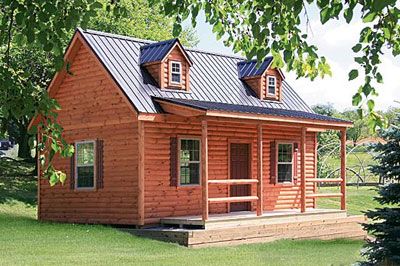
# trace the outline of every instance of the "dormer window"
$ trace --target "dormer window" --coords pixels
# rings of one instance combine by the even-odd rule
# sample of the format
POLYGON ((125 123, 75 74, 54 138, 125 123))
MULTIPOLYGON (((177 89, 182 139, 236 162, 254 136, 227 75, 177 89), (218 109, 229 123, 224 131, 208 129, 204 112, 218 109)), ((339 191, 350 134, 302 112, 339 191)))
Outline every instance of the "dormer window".
MULTIPOLYGON (((170 40, 147 44, 141 47, 140 64, 142 67, 146 68, 147 72, 152 76, 155 82, 153 84, 164 90, 171 90, 185 92, 190 92, 190 68, 193 64, 189 56, 189 55, 181 44, 178 39, 170 40)), ((152 83, 152 80, 148 81, 152 83)))
POLYGON ((177 61, 170 61, 170 65, 171 73, 170 71, 171 76, 170 81, 171 79, 171 84, 181 84, 181 63, 177 61))
POLYGON ((275 96, 276 94, 276 77, 274 76, 269 76, 267 77, 268 81, 268 89, 267 87, 268 96, 275 96))

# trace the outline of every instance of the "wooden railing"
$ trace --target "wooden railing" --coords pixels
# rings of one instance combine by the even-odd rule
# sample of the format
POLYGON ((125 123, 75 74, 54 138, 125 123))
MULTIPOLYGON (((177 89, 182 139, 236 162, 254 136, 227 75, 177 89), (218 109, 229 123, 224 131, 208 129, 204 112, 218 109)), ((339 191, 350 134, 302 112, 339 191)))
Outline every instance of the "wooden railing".
MULTIPOLYGON (((251 196, 244 196, 224 197, 212 198, 208 198, 208 202, 211 203, 220 203, 227 202, 225 203, 236 202, 247 202, 256 201, 260 198, 257 196, 253 196, 249 195, 251 196)), ((228 185, 229 188, 232 185, 244 185, 248 184, 251 185, 257 184, 260 182, 256 179, 226 179, 222 180, 208 180, 208 185, 214 184, 221 185, 228 185)))

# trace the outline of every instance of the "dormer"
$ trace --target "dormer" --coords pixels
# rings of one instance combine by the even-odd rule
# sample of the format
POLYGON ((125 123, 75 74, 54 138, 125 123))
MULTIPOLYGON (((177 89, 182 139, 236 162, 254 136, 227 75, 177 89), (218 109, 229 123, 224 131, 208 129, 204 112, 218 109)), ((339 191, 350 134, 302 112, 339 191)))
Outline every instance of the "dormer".
POLYGON ((165 89, 189 91, 189 77, 190 67, 192 66, 192 62, 189 56, 177 38, 173 39, 149 44, 141 47, 140 64, 143 67, 147 69, 147 70, 157 83, 161 89, 165 89))
POLYGON ((238 68, 239 78, 252 88, 253 90, 261 100, 267 100, 280 101, 282 92, 282 82, 285 78, 281 70, 276 68, 271 68, 273 57, 267 57, 261 64, 257 69, 257 60, 246 61, 242 61, 238 63, 238 68))

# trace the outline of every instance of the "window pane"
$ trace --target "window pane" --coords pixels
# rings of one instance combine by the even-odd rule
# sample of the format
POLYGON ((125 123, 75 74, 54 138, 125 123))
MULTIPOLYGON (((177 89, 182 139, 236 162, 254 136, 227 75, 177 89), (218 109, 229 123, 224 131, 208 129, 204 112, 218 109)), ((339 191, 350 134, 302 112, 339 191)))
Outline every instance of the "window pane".
POLYGON ((172 76, 172 81, 175 82, 180 82, 180 74, 176 74, 172 73, 171 78, 172 76))
POLYGON ((279 144, 278 147, 278 162, 292 162, 292 144, 279 144))
POLYGON ((199 184, 200 172, 200 163, 199 165, 200 157, 200 149, 199 151, 200 144, 200 140, 181 139, 180 148, 181 148, 180 153, 180 184, 184 185, 191 184, 199 184))
POLYGON ((275 94, 275 86, 268 86, 268 93, 271 94, 275 94))
POLYGON ((285 182, 292 182, 292 164, 278 164, 278 182, 282 183, 285 182))
POLYGON ((77 187, 79 188, 83 188, 87 187, 90 188, 94 187, 94 166, 78 166, 77 169, 77 187))
POLYGON ((80 165, 94 164, 94 144, 93 142, 90 142, 86 143, 78 143, 77 146, 77 164, 80 165))

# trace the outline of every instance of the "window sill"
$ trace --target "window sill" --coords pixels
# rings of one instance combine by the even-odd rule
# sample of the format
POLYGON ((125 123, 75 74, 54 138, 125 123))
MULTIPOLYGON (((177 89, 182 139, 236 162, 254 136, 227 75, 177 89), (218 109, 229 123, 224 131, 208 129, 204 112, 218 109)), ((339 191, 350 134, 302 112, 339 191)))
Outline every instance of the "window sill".
POLYGON ((293 182, 289 182, 285 183, 276 183, 275 186, 287 187, 291 186, 295 186, 295 183, 293 182))
POLYGON ((79 192, 95 192, 98 190, 94 187, 92 188, 75 188, 74 191, 79 192))
POLYGON ((189 184, 185 185, 187 184, 183 185, 179 184, 177 187, 177 188, 181 188, 190 189, 201 187, 201 185, 199 184, 189 184))

